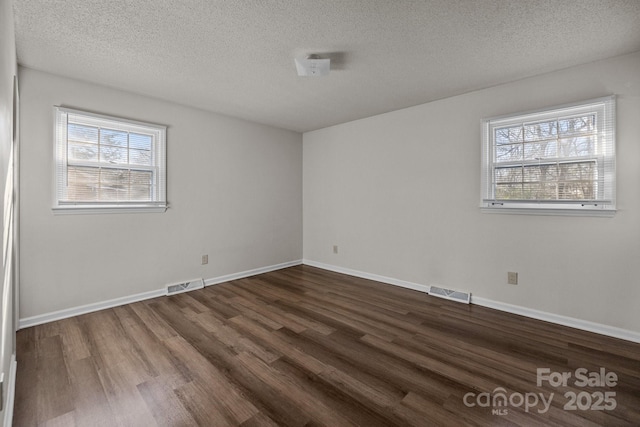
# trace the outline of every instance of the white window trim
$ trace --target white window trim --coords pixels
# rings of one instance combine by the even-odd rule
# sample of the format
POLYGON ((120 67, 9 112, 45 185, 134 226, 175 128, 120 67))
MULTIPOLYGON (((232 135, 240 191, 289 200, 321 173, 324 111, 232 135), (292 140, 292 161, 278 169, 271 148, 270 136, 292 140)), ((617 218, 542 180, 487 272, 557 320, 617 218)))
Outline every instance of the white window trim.
POLYGON ((480 208, 483 213, 518 214, 576 216, 595 216, 612 217, 616 214, 615 185, 615 95, 580 102, 531 111, 488 118, 482 120, 482 154, 481 177, 481 197, 480 208), (613 139, 610 145, 611 151, 605 155, 611 166, 605 173, 614 175, 607 180, 613 183, 612 191, 607 200, 589 201, 582 203, 578 201, 562 201, 548 200, 540 201, 532 200, 520 201, 498 200, 492 198, 492 179, 495 147, 493 141, 492 132, 495 127, 507 125, 519 121, 544 120, 546 116, 550 118, 558 115, 559 111, 573 109, 577 111, 582 109, 587 110, 590 106, 592 110, 599 108, 599 116, 598 121, 605 120, 612 121, 613 125, 610 134, 604 137, 613 139))
MULTIPOLYGON (((128 213, 158 213, 165 212, 168 207, 166 199, 166 126, 84 111, 58 106, 54 106, 54 115, 53 132, 54 138, 53 175, 53 205, 52 209, 54 214, 95 214, 128 213), (66 180, 68 160, 67 155, 67 146, 66 127, 59 132, 58 125, 63 115, 73 114, 83 116, 89 120, 94 119, 102 123, 112 122, 117 129, 127 128, 133 130, 139 129, 150 130, 155 134, 154 141, 154 152, 159 157, 155 165, 146 167, 141 165, 140 169, 154 170, 158 174, 154 184, 155 186, 156 200, 147 202, 127 202, 123 201, 109 202, 102 201, 94 202, 73 202, 60 200, 60 195, 64 193, 61 187, 66 180)), ((74 162, 75 165, 83 162, 74 162)))

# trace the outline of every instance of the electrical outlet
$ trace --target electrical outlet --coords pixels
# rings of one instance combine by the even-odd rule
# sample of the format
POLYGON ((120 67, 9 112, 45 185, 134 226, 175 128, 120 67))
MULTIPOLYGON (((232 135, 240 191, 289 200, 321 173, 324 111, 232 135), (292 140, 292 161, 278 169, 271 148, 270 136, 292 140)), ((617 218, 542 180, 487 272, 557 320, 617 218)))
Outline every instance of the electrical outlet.
POLYGON ((208 255, 202 255, 202 257, 201 264, 204 265, 208 264, 208 255))
POLYGON ((334 254, 338 254, 338 245, 333 245, 333 252, 334 254))
POLYGON ((513 285, 517 285, 518 283, 518 273, 516 272, 508 272, 507 277, 507 283, 513 285))

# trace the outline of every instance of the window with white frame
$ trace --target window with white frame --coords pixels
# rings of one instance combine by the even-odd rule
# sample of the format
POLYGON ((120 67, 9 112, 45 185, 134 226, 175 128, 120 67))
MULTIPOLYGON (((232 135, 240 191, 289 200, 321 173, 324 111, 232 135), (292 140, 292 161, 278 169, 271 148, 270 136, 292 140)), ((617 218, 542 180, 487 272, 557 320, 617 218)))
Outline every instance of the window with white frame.
POLYGON ((157 125, 90 113, 61 107, 55 107, 55 179, 54 210, 61 212, 116 212, 127 211, 164 212, 166 208, 166 127, 157 125))
POLYGON ((565 106, 533 112, 483 120, 482 207, 484 211, 519 213, 590 214, 612 215, 615 211, 615 97, 611 96, 565 106))

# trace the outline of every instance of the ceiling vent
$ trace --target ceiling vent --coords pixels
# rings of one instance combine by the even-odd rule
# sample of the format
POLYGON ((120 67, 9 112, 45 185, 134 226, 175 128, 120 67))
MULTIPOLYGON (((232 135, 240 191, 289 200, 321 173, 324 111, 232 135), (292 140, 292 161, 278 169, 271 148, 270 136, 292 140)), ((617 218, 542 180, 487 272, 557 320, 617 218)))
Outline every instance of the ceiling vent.
POLYGON ((167 296, 185 292, 197 289, 200 289, 204 287, 204 282, 202 278, 196 279, 184 282, 168 285, 166 293, 167 296))
POLYGON ((295 58, 295 62, 298 76, 307 77, 315 77, 328 75, 330 71, 330 59, 322 59, 317 55, 313 54, 308 56, 305 58, 295 58))
POLYGON ((470 303, 471 294, 468 292, 462 292, 431 285, 428 294, 434 296, 468 304, 470 303))

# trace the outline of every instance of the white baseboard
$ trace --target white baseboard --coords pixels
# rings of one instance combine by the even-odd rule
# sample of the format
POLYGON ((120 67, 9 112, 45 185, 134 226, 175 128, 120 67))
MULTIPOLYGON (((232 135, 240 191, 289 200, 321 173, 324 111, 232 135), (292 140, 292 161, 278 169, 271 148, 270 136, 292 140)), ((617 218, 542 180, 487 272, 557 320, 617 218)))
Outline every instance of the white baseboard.
POLYGON ((556 314, 511 304, 495 301, 480 297, 476 297, 472 295, 471 303, 486 307, 548 322, 566 326, 591 332, 638 343, 640 343, 640 333, 633 331, 589 321, 556 314))
POLYGON ((10 364, 9 381, 7 385, 7 395, 4 404, 4 421, 3 426, 12 426, 13 415, 15 395, 16 374, 17 370, 17 364, 16 357, 15 353, 12 355, 10 364))
POLYGON ((93 312, 157 297, 166 295, 166 288, 132 295, 95 303, 80 306, 25 318, 19 320, 18 330, 33 326, 93 312))
MULTIPOLYGON (((633 342, 640 343, 640 332, 633 331, 616 327, 547 312, 492 300, 472 295, 470 303, 544 321, 600 334, 633 342)), ((413 283, 401 280, 364 272, 305 259, 303 259, 303 264, 327 270, 367 279, 402 287, 427 293, 430 286, 413 283)))
POLYGON ((297 260, 283 263, 254 269, 236 273, 226 275, 208 279, 205 280, 205 287, 222 283, 234 280, 236 280, 256 275, 269 272, 286 268, 302 264, 302 260, 297 260))
POLYGON ((353 276, 380 282, 427 293, 429 290, 429 286, 414 283, 397 279, 364 272, 347 268, 332 265, 304 259, 302 263, 306 265, 353 276))
MULTIPOLYGON (((575 328, 633 342, 640 343, 640 332, 633 331, 616 327, 547 312, 488 299, 472 295, 471 303, 527 317, 575 328)), ((302 264, 340 273, 393 285, 427 293, 429 286, 328 264, 304 259, 254 269, 213 278, 205 279, 205 287, 302 264)), ((157 290, 114 299, 30 317, 20 319, 18 329, 24 328, 67 318, 100 310, 166 295, 166 288, 157 290)))
MULTIPOLYGON (((25 328, 97 311, 166 295, 166 286, 161 289, 137 294, 71 308, 20 319, 18 325, 18 329, 25 328)), ((302 259, 288 262, 254 269, 204 280, 205 286, 213 285, 225 282, 281 269, 302 264, 302 259)))

